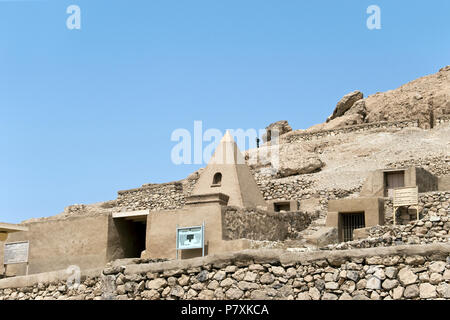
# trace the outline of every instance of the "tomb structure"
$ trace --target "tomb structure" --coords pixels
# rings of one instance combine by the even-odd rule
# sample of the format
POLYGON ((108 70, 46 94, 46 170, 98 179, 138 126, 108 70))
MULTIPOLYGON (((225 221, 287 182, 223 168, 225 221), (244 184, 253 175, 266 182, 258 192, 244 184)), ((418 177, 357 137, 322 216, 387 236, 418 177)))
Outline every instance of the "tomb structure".
MULTIPOLYGON (((178 210, 153 212, 147 216, 146 250, 142 254, 142 258, 176 258, 176 231, 177 227, 199 226, 205 223, 205 236, 206 254, 212 254, 249 248, 249 241, 245 239, 233 240, 224 240, 223 230, 224 220, 224 213, 227 206, 242 208, 260 208, 266 210, 267 205, 238 147, 228 130, 219 144, 206 168, 202 172, 192 194, 187 198, 185 206, 178 210)), ((189 258, 202 255, 201 249, 192 249, 181 252, 181 258, 189 258)))

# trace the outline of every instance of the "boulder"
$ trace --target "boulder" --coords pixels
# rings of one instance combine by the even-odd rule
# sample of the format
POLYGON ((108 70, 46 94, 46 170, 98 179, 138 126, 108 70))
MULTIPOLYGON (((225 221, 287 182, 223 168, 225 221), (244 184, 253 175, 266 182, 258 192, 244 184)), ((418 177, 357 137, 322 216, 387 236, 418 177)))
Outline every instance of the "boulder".
POLYGON ((322 247, 327 245, 330 244, 338 243, 338 235, 337 228, 335 227, 322 227, 313 234, 306 237, 307 244, 308 243, 309 243, 318 247, 322 247))
POLYGON ((337 104, 335 109, 330 117, 328 117, 327 122, 328 122, 343 115, 359 100, 363 99, 363 93, 359 91, 355 91, 345 95, 337 104))
POLYGON ((322 130, 332 130, 337 128, 349 126, 356 125, 360 124, 364 122, 363 117, 359 114, 346 114, 342 116, 329 121, 322 127, 322 130))
POLYGON ((263 142, 265 142, 272 141, 274 137, 278 136, 278 137, 282 135, 291 131, 292 131, 292 129, 287 120, 282 120, 270 124, 270 125, 266 127, 266 134, 263 135, 263 142))
MULTIPOLYGON (((325 165, 318 156, 305 150, 300 144, 284 144, 280 145, 279 154, 279 158, 278 173, 281 177, 285 177, 294 175, 311 173, 319 170, 325 165)), ((272 165, 276 165, 274 162, 272 165)))
POLYGON ((365 100, 361 99, 354 103, 352 107, 344 114, 348 115, 357 114, 361 116, 363 120, 364 120, 367 115, 367 111, 365 103, 365 100))

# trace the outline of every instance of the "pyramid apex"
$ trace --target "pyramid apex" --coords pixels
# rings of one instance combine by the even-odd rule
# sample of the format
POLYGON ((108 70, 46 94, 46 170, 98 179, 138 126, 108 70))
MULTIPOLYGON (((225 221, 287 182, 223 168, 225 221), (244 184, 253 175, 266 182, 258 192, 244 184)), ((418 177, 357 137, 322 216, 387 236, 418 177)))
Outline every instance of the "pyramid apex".
POLYGON ((229 130, 226 130, 226 132, 222 139, 222 141, 227 142, 234 142, 234 139, 229 130))
POLYGON ((229 196, 228 205, 240 207, 250 207, 265 206, 266 204, 264 199, 245 160, 229 130, 227 130, 216 149, 207 166, 200 176, 191 194, 193 196, 201 196, 199 195, 222 193, 229 196))

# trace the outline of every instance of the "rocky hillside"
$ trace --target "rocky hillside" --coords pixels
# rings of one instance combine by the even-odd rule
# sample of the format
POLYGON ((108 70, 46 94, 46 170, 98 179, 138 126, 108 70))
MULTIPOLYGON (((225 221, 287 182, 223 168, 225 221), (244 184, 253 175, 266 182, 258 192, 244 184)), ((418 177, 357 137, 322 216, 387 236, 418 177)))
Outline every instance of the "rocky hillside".
POLYGON ((343 97, 337 104, 333 112, 325 123, 319 124, 307 129, 307 131, 327 130, 345 126, 366 123, 372 123, 382 121, 393 121, 407 119, 417 119, 422 128, 428 128, 433 119, 450 114, 450 65, 441 69, 438 73, 422 77, 406 84, 396 89, 385 92, 372 95, 365 98, 362 92, 358 91, 351 92, 343 97))

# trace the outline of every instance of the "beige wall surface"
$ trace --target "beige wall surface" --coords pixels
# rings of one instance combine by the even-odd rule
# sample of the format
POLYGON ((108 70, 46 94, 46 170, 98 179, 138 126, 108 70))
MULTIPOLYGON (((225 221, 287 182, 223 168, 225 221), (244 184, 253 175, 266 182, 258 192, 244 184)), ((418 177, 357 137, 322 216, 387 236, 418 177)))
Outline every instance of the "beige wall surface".
POLYGON ((438 178, 429 172, 422 168, 416 168, 416 183, 418 187, 420 193, 424 192, 437 191, 438 189, 438 178))
MULTIPOLYGON (((76 265, 83 269, 90 269, 104 266, 107 261, 108 218, 108 216, 104 215, 102 216, 73 218, 40 222, 25 224, 29 229, 29 231, 10 234, 6 242, 11 242, 28 240, 30 242, 29 253, 29 273, 32 274, 64 269, 71 265, 76 265)), ((13 273, 19 275, 25 274, 25 265, 8 265, 8 273, 13 273)), ((3 251, 4 243, 0 243, 0 264, 3 265, 3 251)))
POLYGON ((369 173, 363 185, 361 190, 360 195, 364 197, 384 197, 384 187, 385 189, 384 174, 385 172, 400 171, 404 171, 404 187, 414 187, 417 185, 419 188, 419 192, 425 192, 434 191, 438 190, 438 178, 423 168, 410 167, 405 169, 389 169, 377 170, 369 173))
POLYGON ((339 214, 341 213, 364 212, 365 226, 367 227, 379 225, 383 225, 385 221, 384 212, 384 202, 383 198, 373 197, 371 198, 356 198, 348 199, 330 200, 328 204, 328 210, 326 222, 326 227, 337 227, 338 229, 340 239, 342 239, 341 231, 341 220, 339 214))
POLYGON ((439 177, 438 182, 438 190, 441 191, 450 191, 450 175, 447 175, 439 177))
MULTIPOLYGON (((244 249, 248 247, 247 242, 243 240, 231 241, 223 241, 223 216, 225 208, 217 203, 212 202, 185 206, 183 209, 171 211, 152 212, 148 215, 147 226, 147 231, 146 250, 142 258, 161 258, 176 259, 176 227, 183 227, 198 226, 205 222, 205 234, 206 250, 205 254, 213 254, 221 252, 244 249)), ((182 259, 201 256, 201 249, 179 251, 182 259)))

